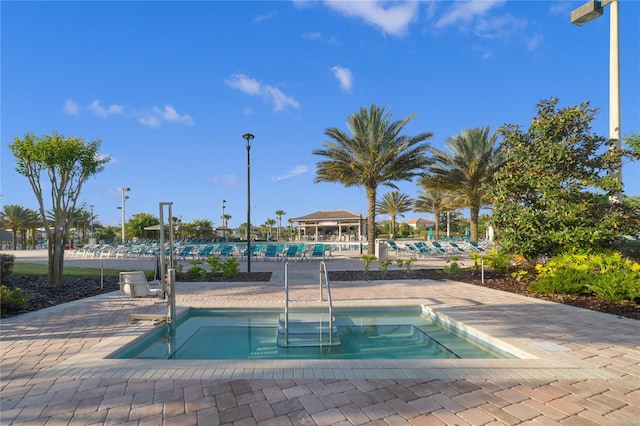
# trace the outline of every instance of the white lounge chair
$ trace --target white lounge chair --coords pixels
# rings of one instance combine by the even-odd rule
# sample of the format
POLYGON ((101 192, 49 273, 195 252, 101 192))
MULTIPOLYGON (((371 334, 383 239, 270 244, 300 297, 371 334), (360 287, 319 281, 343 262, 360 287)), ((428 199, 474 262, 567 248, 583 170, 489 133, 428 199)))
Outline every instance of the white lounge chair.
POLYGON ((131 298, 146 297, 162 297, 162 289, 158 288, 150 288, 149 284, 158 284, 157 281, 148 282, 143 271, 130 271, 128 272, 120 272, 119 277, 119 282, 121 293, 133 297, 131 298))

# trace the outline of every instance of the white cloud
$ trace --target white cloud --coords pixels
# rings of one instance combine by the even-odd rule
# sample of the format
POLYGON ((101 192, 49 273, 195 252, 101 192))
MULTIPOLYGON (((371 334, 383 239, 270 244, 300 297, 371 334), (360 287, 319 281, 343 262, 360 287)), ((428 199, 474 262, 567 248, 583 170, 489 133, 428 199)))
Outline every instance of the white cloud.
POLYGON ((114 104, 110 105, 106 108, 101 106, 99 100, 95 100, 87 107, 89 111, 98 116, 103 117, 107 117, 114 114, 123 115, 124 109, 122 106, 114 104))
POLYGON ((153 128, 158 127, 164 122, 173 122, 190 125, 195 123, 194 122, 191 116, 187 114, 181 115, 177 112, 173 106, 169 105, 165 105, 164 108, 154 107, 149 111, 144 111, 138 119, 140 123, 153 128))
POLYGON ((395 1, 391 2, 378 0, 358 1, 330 0, 325 0, 325 5, 332 9, 340 12, 347 16, 360 18, 369 24, 377 28, 383 32, 395 36, 403 36, 407 34, 409 25, 416 17, 418 10, 418 2, 414 1, 395 1))
POLYGON ((527 24, 526 20, 517 18, 510 15, 504 15, 495 17, 479 18, 473 28, 473 33, 480 37, 488 39, 495 39, 510 40, 512 36, 521 34, 526 28, 527 24))
POLYGON ((266 20, 270 19, 277 16, 277 12, 274 11, 259 15, 255 17, 253 22, 255 23, 259 23, 266 20))
POLYGON ((65 102, 64 111, 66 114, 73 115, 78 115, 79 113, 79 105, 74 101, 68 98, 65 102))
POLYGON ((340 89, 345 92, 350 93, 353 85, 353 76, 351 71, 347 68, 337 65, 331 68, 335 78, 339 81, 340 85, 340 89))
POLYGON ((283 93, 279 88, 266 84, 242 74, 235 74, 224 82, 230 87, 252 96, 262 96, 266 102, 272 104, 276 112, 281 111, 290 106, 297 109, 300 108, 299 102, 294 98, 283 93))
POLYGON ((246 116, 253 114, 253 110, 250 108, 249 107, 245 107, 243 110, 243 114, 246 116))
POLYGON ((309 168, 305 165, 300 165, 296 166, 288 172, 282 175, 273 177, 272 180, 276 182, 279 181, 298 176, 308 172, 309 168))
POLYGON ((502 5, 506 0, 469 0, 467 1, 457 1, 452 3, 453 5, 446 13, 436 21, 435 28, 444 28, 448 26, 460 23, 468 23, 478 16, 482 16, 494 7, 502 5))
POLYGON ((302 38, 305 40, 321 40, 322 38, 322 34, 319 32, 305 32, 307 33, 303 33, 302 38))
POLYGON ((538 45, 542 42, 544 37, 541 34, 537 34, 528 39, 527 43, 527 48, 529 51, 533 51, 537 49, 538 45))
POLYGON ((565 15, 569 16, 572 4, 569 2, 565 1, 562 1, 558 2, 552 3, 549 10, 552 15, 565 15))
POLYGON ((229 187, 240 187, 241 185, 237 180, 236 176, 232 174, 228 174, 230 175, 221 175, 213 176, 210 181, 214 184, 222 184, 229 187))

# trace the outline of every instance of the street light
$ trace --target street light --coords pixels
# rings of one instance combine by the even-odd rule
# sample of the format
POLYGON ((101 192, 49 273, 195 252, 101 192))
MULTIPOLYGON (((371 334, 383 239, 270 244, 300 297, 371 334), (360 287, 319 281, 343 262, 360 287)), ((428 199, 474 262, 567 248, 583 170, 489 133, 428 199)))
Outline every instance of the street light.
MULTIPOLYGON (((609 69, 609 136, 614 142, 617 149, 621 148, 620 98, 619 48, 619 6, 617 0, 602 0, 604 1, 591 0, 571 12, 571 22, 576 25, 581 26, 602 15, 604 6, 610 5, 610 46, 609 69)), ((622 166, 620 162, 611 172, 620 183, 622 182, 622 166)), ((618 192, 615 197, 618 203, 622 203, 622 193, 618 192)))
POLYGON ((125 200, 129 198, 129 197, 125 195, 125 192, 127 192, 131 190, 130 188, 126 187, 122 189, 122 201, 121 208, 122 212, 121 233, 122 242, 124 243, 126 239, 125 230, 125 200))
POLYGON ((223 234, 223 240, 226 241, 226 233, 225 214, 225 206, 226 200, 222 200, 222 214, 221 219, 223 234))
POLYGON ((93 239, 94 227, 94 205, 90 205, 91 213, 91 236, 93 239))
POLYGON ((251 233, 250 210, 250 152, 251 142, 254 138, 254 135, 250 133, 247 133, 242 136, 246 140, 247 160, 247 272, 250 273, 251 271, 251 233))

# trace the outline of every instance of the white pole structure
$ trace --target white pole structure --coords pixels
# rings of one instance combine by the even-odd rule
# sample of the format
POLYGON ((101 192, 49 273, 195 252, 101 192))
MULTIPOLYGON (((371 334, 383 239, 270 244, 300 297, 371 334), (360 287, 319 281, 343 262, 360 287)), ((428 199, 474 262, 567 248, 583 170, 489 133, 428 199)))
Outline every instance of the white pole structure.
POLYGON ((124 194, 129 191, 130 191, 130 188, 126 187, 122 189, 122 194, 121 211, 122 215, 121 220, 121 237, 123 244, 126 240, 125 225, 125 200, 129 198, 129 197, 124 194))
MULTIPOLYGON (((614 142, 616 148, 620 149, 622 145, 620 110, 621 112, 620 99, 619 47, 619 4, 618 0, 605 0, 601 1, 591 0, 571 12, 571 22, 579 26, 581 26, 602 15, 604 6, 609 5, 610 13, 610 28, 609 83, 609 136, 614 142)), ((618 163, 611 172, 614 177, 621 183, 622 181, 622 164, 618 163)), ((622 192, 619 191, 616 195, 614 201, 618 203, 622 203, 622 192)))

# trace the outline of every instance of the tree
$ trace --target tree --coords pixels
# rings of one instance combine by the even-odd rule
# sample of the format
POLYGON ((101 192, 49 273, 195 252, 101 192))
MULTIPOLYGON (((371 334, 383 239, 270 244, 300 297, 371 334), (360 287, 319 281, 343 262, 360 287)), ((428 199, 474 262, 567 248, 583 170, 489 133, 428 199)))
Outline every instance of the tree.
POLYGON ((269 218, 265 221, 265 224, 268 229, 268 235, 269 239, 271 239, 272 233, 272 226, 276 224, 276 220, 269 218))
POLYGON ((327 158, 317 163, 315 183, 324 182, 333 182, 340 183, 347 187, 361 186, 365 188, 368 207, 367 223, 368 245, 368 255, 374 255, 375 248, 373 244, 375 237, 376 199, 378 186, 383 185, 396 189, 395 181, 410 180, 421 173, 430 162, 426 155, 430 145, 421 143, 432 137, 432 133, 423 132, 413 136, 400 135, 404 128, 416 115, 412 114, 399 121, 391 121, 391 112, 372 104, 369 110, 363 107, 356 113, 349 115, 347 125, 352 136, 337 128, 327 128, 324 133, 333 140, 324 143, 322 149, 313 150, 313 154, 327 158))
POLYGON ((287 213, 282 210, 278 210, 274 213, 277 215, 278 219, 277 239, 279 241, 281 237, 281 232, 282 216, 287 215, 285 214, 287 213))
MULTIPOLYGON (((144 238, 148 232, 144 228, 149 226, 158 225, 160 222, 159 218, 148 213, 137 213, 132 216, 126 223, 126 233, 130 238, 133 237, 144 238)), ((178 223, 175 220, 174 223, 178 223)))
POLYGON ((382 199, 377 204, 377 209, 380 214, 388 214, 391 216, 390 225, 390 238, 393 239, 396 232, 396 216, 404 217, 404 213, 411 210, 414 201, 406 194, 402 194, 398 191, 392 191, 383 195, 382 199))
POLYGON ((613 141, 590 132, 597 112, 586 101, 577 106, 557 108, 558 98, 539 102, 536 114, 526 132, 516 125, 505 125, 500 131, 504 138, 501 146, 506 154, 506 164, 496 175, 494 185, 490 190, 494 205, 493 222, 497 232, 496 237, 501 250, 535 258, 542 255, 552 255, 574 248, 585 250, 610 246, 625 233, 637 235, 640 224, 640 210, 620 204, 609 202, 609 198, 621 190, 621 183, 610 171, 625 158, 637 158, 638 154, 615 147, 613 141))
POLYGON ((495 146, 497 134, 490 135, 489 126, 463 130, 460 135, 456 135, 447 139, 446 145, 450 153, 433 148, 435 163, 428 168, 428 174, 423 181, 424 185, 458 193, 463 198, 465 207, 469 207, 470 215, 470 236, 472 241, 478 241, 478 223, 479 211, 486 203, 486 188, 489 187, 495 173, 502 166, 504 157, 501 151, 495 146))
POLYGON ((99 139, 87 142, 83 138, 67 137, 55 131, 50 135, 44 135, 37 137, 30 132, 22 138, 16 137, 10 148, 17 161, 17 172, 27 177, 39 204, 40 215, 48 242, 48 283, 52 286, 60 285, 63 274, 64 260, 64 244, 71 227, 69 213, 76 211, 76 203, 85 181, 103 171, 106 164, 110 161, 110 157, 98 155, 101 143, 99 139), (47 223, 42 179, 44 173, 48 179, 44 189, 51 194, 51 210, 54 214, 53 223, 47 223))
POLYGON ((441 213, 444 213, 453 211, 459 207, 459 201, 456 203, 456 194, 436 188, 430 187, 424 182, 424 177, 419 179, 419 185, 423 188, 414 202, 414 212, 422 212, 431 213, 434 215, 435 225, 435 240, 440 240, 440 233, 441 213))
POLYGON ((112 242, 116 240, 117 236, 119 236, 121 232, 121 228, 114 226, 106 226, 95 231, 94 236, 98 241, 103 240, 108 242, 112 242))
MULTIPOLYGON (((12 236, 12 247, 15 251, 17 249, 18 235, 21 231, 26 230, 31 219, 30 214, 30 210, 15 204, 5 205, 3 211, 0 212, 0 222, 2 229, 6 229, 11 230, 12 236)), ((22 250, 26 249, 26 242, 23 237, 21 246, 22 250)))
POLYGON ((640 132, 637 132, 629 134, 624 138, 624 142, 629 148, 637 153, 640 152, 640 132))

